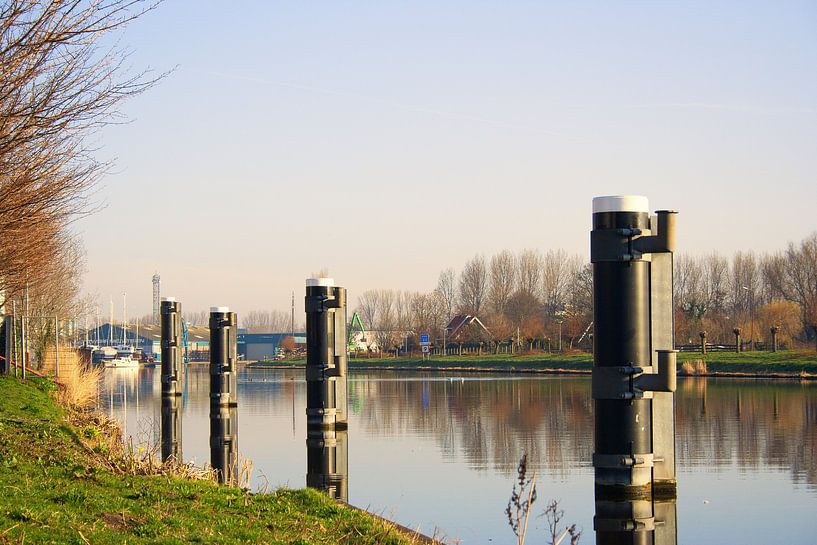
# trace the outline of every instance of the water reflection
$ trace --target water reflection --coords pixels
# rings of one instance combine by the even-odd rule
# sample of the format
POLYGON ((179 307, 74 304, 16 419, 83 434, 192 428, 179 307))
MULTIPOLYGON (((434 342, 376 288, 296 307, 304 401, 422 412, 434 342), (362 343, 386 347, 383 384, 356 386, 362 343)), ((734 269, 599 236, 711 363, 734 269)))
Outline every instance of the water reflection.
MULTIPOLYGON (((358 426, 370 437, 391 437, 418 434, 434 439, 446 459, 462 458, 473 469, 489 469, 512 477, 521 452, 527 452, 530 463, 565 478, 589 464, 592 453, 592 404, 589 378, 544 378, 407 376, 384 372, 353 373, 349 386, 349 406, 358 426)), ((742 469, 771 466, 789 471, 793 481, 817 486, 817 386, 806 382, 680 379, 676 398, 677 452, 679 466, 715 469, 736 464, 742 469)), ((264 374, 245 370, 239 374, 239 398, 257 414, 289 414, 293 434, 296 414, 305 411, 304 387, 296 372, 264 374)), ((139 397, 150 407, 161 399, 157 374, 151 369, 107 369, 100 392, 100 404, 116 419, 140 410, 139 397)), ((192 368, 188 376, 185 411, 209 410, 207 369, 192 368)), ((257 424, 251 421, 245 424, 251 428, 257 424)))
POLYGON ((161 409, 161 449, 162 461, 170 460, 183 461, 182 442, 182 400, 181 396, 171 395, 163 395, 161 409))
MULTIPOLYGON (((612 510, 594 503, 591 460, 593 419, 589 377, 450 376, 377 372, 352 372, 349 384, 349 431, 329 436, 307 435, 304 370, 282 371, 240 370, 238 380, 242 456, 253 460, 255 489, 280 486, 302 487, 306 481, 356 505, 382 511, 402 524, 433 533, 435 525, 445 529, 449 537, 469 543, 513 543, 502 514, 521 453, 526 452, 530 466, 536 470, 542 498, 560 498, 568 520, 584 527, 587 542, 595 517, 611 519, 612 510), (348 457, 348 440, 354 441, 354 452, 348 457), (465 497, 470 508, 461 508, 465 497)), ((681 379, 676 399, 679 543, 711 542, 730 543, 779 541, 781 530, 768 521, 786 519, 786 543, 809 543, 816 526, 812 514, 817 507, 817 384, 776 381, 681 379), (775 502, 760 502, 759 497, 775 497, 775 502)), ((105 411, 124 423, 136 443, 159 444, 161 393, 158 369, 108 369, 99 400, 105 411)), ((209 385, 207 367, 191 367, 183 406, 186 461, 209 461, 209 385)), ((656 543, 675 543, 675 504, 654 506, 655 525, 648 538, 656 543)), ((628 537, 635 543, 647 534, 628 537)))
MULTIPOLYGON (((368 436, 386 436, 420 431, 433 436, 442 450, 451 458, 462 452, 473 469, 491 469, 512 476, 523 451, 534 465, 566 478, 579 467, 588 466, 592 453, 592 404, 589 379, 582 378, 519 379, 454 379, 390 380, 381 374, 356 374, 350 388, 351 404, 368 436)), ((678 462, 680 466, 705 465, 710 468, 729 466, 735 461, 742 467, 773 466, 790 471, 794 481, 817 485, 817 388, 808 383, 690 379, 679 381, 676 406, 678 462)))
POLYGON ((666 545, 677 545, 677 516, 675 500, 651 501, 644 500, 622 501, 602 501, 596 500, 595 505, 594 527, 597 545, 639 545, 643 544, 666 545))
POLYGON ((348 434, 346 430, 326 429, 319 426, 312 426, 307 429, 306 449, 307 469, 306 482, 307 486, 327 492, 330 497, 348 502, 348 434))

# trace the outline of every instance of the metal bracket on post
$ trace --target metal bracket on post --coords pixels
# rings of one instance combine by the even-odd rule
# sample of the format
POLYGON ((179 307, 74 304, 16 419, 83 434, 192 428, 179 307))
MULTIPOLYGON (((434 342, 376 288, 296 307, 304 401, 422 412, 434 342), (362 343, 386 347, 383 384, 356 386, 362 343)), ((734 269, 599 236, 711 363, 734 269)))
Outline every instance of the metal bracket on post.
POLYGON ((593 453, 592 462, 593 467, 618 469, 632 467, 646 468, 647 467, 653 467, 654 463, 654 457, 652 453, 632 454, 603 454, 593 453))
POLYGON ((635 378, 634 383, 634 387, 642 391, 661 392, 675 392, 677 383, 676 370, 676 360, 677 350, 658 350, 658 373, 644 373, 635 378))

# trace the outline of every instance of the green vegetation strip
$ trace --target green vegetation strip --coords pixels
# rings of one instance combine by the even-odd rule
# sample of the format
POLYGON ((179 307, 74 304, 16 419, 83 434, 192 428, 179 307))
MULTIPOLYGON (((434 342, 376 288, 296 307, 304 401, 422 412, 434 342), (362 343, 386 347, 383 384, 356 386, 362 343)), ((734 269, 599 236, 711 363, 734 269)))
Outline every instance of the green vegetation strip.
POLYGON ((385 521, 337 503, 323 494, 310 490, 281 490, 268 494, 251 494, 240 489, 224 487, 207 480, 190 480, 172 476, 138 475, 112 469, 100 462, 106 454, 104 445, 93 441, 101 432, 92 425, 78 427, 69 423, 68 412, 57 406, 51 395, 52 383, 38 379, 24 383, 13 378, 0 378, 0 543, 121 544, 236 543, 305 544, 410 544, 412 540, 385 521))
MULTIPOLYGON (((417 357, 381 358, 349 358, 349 369, 471 371, 496 372, 589 373, 593 364, 592 355, 585 353, 563 355, 555 354, 542 354, 463 356, 434 357, 423 360, 417 357)), ((678 354, 679 369, 684 362, 705 361, 708 375, 743 375, 765 377, 811 377, 817 374, 817 353, 813 352, 792 350, 775 352, 745 352, 740 354, 728 352, 710 352, 704 356, 698 352, 684 352, 678 354)), ((250 367, 275 368, 302 367, 305 363, 304 358, 275 361, 263 361, 250 364, 250 367)))
POLYGON ((698 352, 688 352, 680 353, 678 359, 679 363, 703 360, 706 364, 707 374, 741 374, 765 377, 773 376, 792 377, 812 377, 817 374, 817 353, 810 351, 787 350, 775 352, 763 351, 752 351, 739 353, 731 352, 711 352, 704 355, 698 352))

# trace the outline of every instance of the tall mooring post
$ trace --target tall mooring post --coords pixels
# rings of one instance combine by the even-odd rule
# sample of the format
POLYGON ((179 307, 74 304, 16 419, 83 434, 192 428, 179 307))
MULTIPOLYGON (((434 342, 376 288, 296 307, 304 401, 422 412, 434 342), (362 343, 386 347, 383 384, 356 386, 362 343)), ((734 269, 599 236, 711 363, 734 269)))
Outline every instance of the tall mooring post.
POLYGON ((238 459, 237 379, 237 318, 236 313, 230 312, 228 307, 212 307, 209 320, 210 334, 210 441, 211 465, 216 472, 220 483, 232 484, 236 482, 238 459))
POLYGON ((736 348, 736 353, 741 353, 742 351, 742 341, 741 336, 742 332, 741 328, 735 328, 734 327, 733 332, 735 336, 736 348))
POLYGON ((182 462, 182 400, 183 380, 182 353, 181 304, 171 297, 162 299, 160 308, 161 328, 161 452, 163 462, 172 459, 178 462, 182 462))
POLYGON ((596 500, 629 500, 676 496, 674 412, 674 394, 676 383, 676 354, 673 337, 672 258, 675 247, 675 211, 659 210, 656 217, 650 218, 647 198, 638 196, 610 196, 593 199, 593 229, 591 233, 591 259, 593 266, 594 301, 594 363, 592 379, 592 392, 595 403, 594 459, 596 500))
POLYGON ((347 425, 347 410, 348 402, 347 389, 346 288, 335 286, 332 278, 314 278, 306 280, 306 294, 305 301, 307 345, 306 379, 307 383, 307 426, 332 429, 345 429, 347 425))

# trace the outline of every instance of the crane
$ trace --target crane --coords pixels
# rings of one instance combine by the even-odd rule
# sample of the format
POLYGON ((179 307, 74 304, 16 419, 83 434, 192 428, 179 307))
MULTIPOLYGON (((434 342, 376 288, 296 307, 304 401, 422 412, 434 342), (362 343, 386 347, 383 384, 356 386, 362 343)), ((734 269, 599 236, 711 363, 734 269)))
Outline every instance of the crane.
POLYGON ((365 333, 366 335, 365 328, 359 315, 356 311, 352 317, 347 329, 347 351, 354 351, 357 343, 354 338, 356 332, 355 327, 357 324, 358 330, 362 335, 361 342, 366 342, 365 333))

